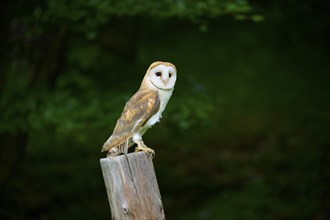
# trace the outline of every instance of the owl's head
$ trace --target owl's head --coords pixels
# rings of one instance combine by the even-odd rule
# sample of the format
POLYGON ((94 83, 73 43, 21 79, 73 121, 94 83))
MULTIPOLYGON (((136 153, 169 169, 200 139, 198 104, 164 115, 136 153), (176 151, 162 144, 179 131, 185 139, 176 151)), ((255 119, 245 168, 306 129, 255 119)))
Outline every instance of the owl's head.
POLYGON ((155 61, 157 62, 152 63, 148 69, 144 79, 144 83, 148 84, 149 89, 172 90, 174 87, 176 81, 177 75, 176 67, 171 63, 167 62, 155 61))

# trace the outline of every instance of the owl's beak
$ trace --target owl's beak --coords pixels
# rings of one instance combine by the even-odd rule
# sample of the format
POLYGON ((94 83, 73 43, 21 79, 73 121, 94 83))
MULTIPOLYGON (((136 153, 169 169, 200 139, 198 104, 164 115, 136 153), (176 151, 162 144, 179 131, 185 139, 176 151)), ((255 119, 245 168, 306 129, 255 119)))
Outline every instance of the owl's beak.
POLYGON ((162 79, 162 82, 166 85, 169 79, 167 76, 165 79, 162 79))

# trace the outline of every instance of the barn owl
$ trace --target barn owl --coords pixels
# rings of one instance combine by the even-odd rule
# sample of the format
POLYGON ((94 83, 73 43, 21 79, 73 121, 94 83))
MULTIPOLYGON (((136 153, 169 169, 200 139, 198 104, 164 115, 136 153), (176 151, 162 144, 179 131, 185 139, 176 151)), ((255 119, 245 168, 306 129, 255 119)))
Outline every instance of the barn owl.
POLYGON ((132 146, 135 142, 137 144, 136 151, 143 151, 150 155, 154 156, 155 152, 144 144, 142 137, 147 130, 153 125, 159 121, 166 106, 172 94, 177 77, 176 67, 172 63, 157 61, 150 65, 143 79, 139 89, 126 104, 122 113, 116 124, 112 134, 102 147, 102 151, 108 151, 108 156, 116 156, 122 153, 127 154, 128 148, 132 146))

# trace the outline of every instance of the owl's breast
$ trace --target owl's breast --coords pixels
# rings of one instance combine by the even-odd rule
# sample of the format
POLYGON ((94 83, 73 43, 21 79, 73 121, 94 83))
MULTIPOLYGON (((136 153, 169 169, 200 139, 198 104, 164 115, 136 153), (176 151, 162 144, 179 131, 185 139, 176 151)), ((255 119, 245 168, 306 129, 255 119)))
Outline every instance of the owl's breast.
POLYGON ((155 114, 151 117, 150 118, 140 130, 139 133, 143 135, 150 127, 157 123, 161 119, 162 115, 163 112, 172 94, 172 91, 158 91, 158 97, 160 101, 160 105, 159 109, 156 114, 155 114))
POLYGON ((159 112, 157 113, 150 118, 139 130, 138 132, 140 136, 143 136, 146 131, 153 125, 159 121, 161 117, 161 113, 160 115, 159 112))
POLYGON ((149 128, 156 123, 159 122, 159 121, 161 117, 161 112, 159 111, 154 115, 146 122, 145 126, 142 126, 147 128, 147 129, 149 128))

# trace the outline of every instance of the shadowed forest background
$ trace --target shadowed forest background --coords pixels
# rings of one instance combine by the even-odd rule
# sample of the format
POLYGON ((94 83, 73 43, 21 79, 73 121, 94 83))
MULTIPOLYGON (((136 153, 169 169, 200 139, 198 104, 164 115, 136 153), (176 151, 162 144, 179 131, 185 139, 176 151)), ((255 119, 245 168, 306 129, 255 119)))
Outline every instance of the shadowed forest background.
POLYGON ((172 0, 161 1, 59 0, 37 1, 13 0, 1 3, 0 104, 0 172, 0 218, 5 220, 28 219, 54 220, 59 219, 110 219, 111 215, 99 163, 101 146, 111 133, 126 101, 136 92, 149 65, 156 60, 169 61, 176 65, 178 72, 176 88, 160 122, 144 135, 144 142, 156 152, 154 163, 167 219, 199 219, 248 220, 306 219, 321 220, 330 219, 330 63, 330 3, 324 0, 291 1, 283 0, 267 2, 256 0, 208 0, 204 1, 172 0))

